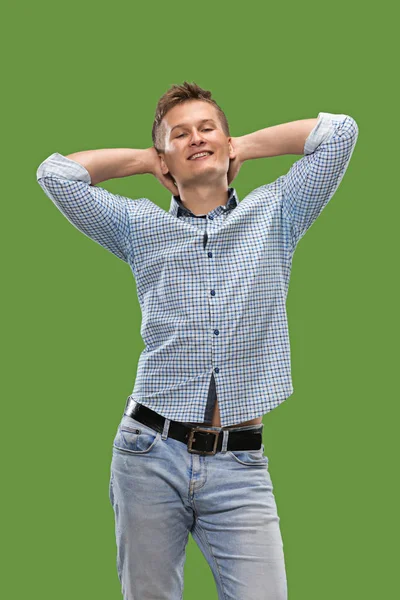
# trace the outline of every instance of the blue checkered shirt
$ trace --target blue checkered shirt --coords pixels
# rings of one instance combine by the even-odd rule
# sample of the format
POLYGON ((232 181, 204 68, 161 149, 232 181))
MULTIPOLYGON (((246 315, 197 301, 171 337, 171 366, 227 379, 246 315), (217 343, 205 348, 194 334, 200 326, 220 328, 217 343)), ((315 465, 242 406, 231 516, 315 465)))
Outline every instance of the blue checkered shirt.
POLYGON ((45 193, 72 224, 87 236, 130 265, 136 284, 142 314, 141 334, 145 347, 139 358, 133 390, 129 397, 170 419, 183 422, 210 422, 217 394, 222 428, 262 416, 276 407, 293 393, 290 348, 286 304, 293 254, 298 243, 334 194, 346 171, 358 137, 358 126, 351 116, 321 112, 304 145, 304 156, 295 162, 287 173, 273 182, 256 188, 240 201, 234 188, 228 188, 227 204, 215 208, 202 218, 188 211, 177 196, 172 196, 168 213, 147 198, 131 199, 92 185, 89 172, 78 163, 58 153, 51 154, 37 169, 37 180, 45 193))

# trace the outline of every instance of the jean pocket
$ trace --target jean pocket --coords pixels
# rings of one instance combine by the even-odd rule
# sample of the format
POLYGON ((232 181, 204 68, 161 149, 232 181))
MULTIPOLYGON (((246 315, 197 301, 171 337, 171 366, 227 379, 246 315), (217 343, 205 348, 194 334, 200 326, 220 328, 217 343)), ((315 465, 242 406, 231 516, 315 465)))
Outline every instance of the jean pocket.
POLYGON ((115 437, 113 441, 113 448, 123 452, 127 452, 133 454, 142 454, 150 452, 154 448, 161 436, 160 433, 148 426, 126 415, 124 415, 121 420, 115 437))
POLYGON ((239 463, 247 466, 264 467, 268 467, 269 459, 264 453, 264 443, 261 448, 256 450, 238 450, 228 451, 228 453, 235 461, 239 463))

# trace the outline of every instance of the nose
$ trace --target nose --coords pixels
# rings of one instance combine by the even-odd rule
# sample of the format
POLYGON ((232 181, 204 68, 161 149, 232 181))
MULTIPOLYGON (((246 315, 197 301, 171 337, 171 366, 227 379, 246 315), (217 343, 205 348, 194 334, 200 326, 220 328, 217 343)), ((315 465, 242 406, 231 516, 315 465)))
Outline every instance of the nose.
POLYGON ((201 136, 197 130, 193 130, 193 131, 191 135, 191 140, 190 145, 196 145, 202 142, 203 140, 202 136, 201 136))

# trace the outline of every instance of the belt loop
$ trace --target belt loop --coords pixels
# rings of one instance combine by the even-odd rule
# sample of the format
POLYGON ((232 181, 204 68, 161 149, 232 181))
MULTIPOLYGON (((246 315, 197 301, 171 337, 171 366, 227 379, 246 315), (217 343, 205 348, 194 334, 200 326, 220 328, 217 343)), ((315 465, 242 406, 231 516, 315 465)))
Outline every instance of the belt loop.
POLYGON ((223 439, 222 444, 221 453, 225 453, 227 451, 227 447, 229 435, 229 430, 222 430, 223 434, 223 439))
POLYGON ((132 395, 129 395, 126 401, 126 402, 123 414, 125 415, 127 412, 127 408, 130 402, 131 396, 132 395))
POLYGON ((170 423, 171 421, 167 418, 165 418, 164 426, 161 438, 163 440, 167 439, 169 430, 170 423))

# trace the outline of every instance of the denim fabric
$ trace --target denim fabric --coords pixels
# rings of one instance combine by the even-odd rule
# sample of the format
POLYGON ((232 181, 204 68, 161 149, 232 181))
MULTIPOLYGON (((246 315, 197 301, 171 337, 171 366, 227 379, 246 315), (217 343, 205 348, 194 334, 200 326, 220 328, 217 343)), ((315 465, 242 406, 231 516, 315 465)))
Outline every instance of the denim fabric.
POLYGON ((269 460, 264 451, 264 443, 260 450, 244 450, 226 451, 229 433, 233 430, 263 429, 263 424, 228 429, 208 426, 209 430, 224 430, 223 450, 213 455, 201 455, 189 453, 186 444, 167 436, 170 420, 166 419, 163 433, 159 433, 131 417, 123 415, 113 441, 109 497, 114 511, 117 552, 117 569, 124 600, 183 600, 185 551, 190 533, 210 566, 215 580, 219 600, 287 600, 287 587, 282 538, 269 468, 269 460))

